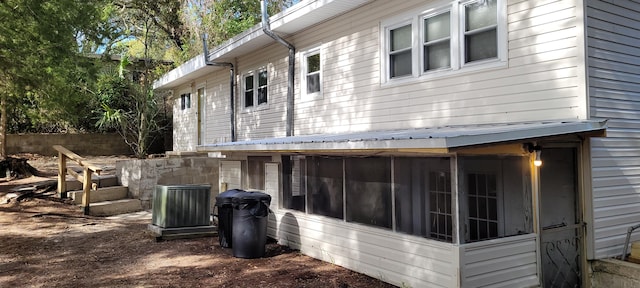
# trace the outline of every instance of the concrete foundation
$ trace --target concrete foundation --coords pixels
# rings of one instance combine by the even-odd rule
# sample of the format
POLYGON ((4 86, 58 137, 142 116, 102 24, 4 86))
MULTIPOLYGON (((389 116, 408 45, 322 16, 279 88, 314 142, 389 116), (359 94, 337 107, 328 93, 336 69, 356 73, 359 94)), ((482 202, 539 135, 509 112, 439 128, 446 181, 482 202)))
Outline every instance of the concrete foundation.
MULTIPOLYGON (((211 188, 211 199, 215 199, 219 192, 218 184, 219 174, 219 158, 199 157, 184 157, 180 158, 166 158, 126 160, 116 162, 116 174, 121 184, 129 188, 130 197, 141 199, 143 209, 151 209, 153 194, 156 185, 210 184, 211 188)), ((211 212, 215 201, 211 201, 211 212)))
POLYGON ((591 283, 593 288, 597 288, 601 287, 606 288, 610 288, 614 287, 619 288, 633 288, 640 287, 640 264, 633 263, 614 259, 606 259, 602 260, 596 260, 591 262, 591 283))

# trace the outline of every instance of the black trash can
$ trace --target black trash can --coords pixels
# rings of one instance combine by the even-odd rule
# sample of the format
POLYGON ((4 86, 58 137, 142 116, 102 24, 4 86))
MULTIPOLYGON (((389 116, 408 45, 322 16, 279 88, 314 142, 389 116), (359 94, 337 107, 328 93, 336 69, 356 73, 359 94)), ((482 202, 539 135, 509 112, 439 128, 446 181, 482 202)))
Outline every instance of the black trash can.
POLYGON ((244 190, 236 189, 231 189, 219 194, 216 198, 215 206, 217 207, 218 213, 218 233, 219 243, 221 247, 228 248, 232 247, 232 229, 233 211, 232 200, 236 194, 245 192, 244 190))
POLYGON ((237 193, 233 199, 232 244, 232 248, 233 256, 240 258, 259 258, 264 256, 267 237, 267 225, 271 196, 262 192, 250 191, 237 193))

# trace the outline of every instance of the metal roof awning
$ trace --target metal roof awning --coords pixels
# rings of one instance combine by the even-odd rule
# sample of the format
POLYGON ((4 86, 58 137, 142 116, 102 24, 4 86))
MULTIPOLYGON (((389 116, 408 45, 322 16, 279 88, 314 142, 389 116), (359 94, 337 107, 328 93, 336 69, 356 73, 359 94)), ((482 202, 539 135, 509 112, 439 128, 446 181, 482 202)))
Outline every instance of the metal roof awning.
POLYGON ((536 122, 527 123, 455 126, 408 129, 385 131, 373 131, 337 134, 307 135, 234 142, 210 144, 198 146, 196 150, 204 152, 338 152, 361 151, 401 151, 405 150, 420 151, 427 153, 449 153, 461 148, 483 145, 506 143, 575 134, 581 134, 592 137, 605 136, 607 126, 606 121, 586 120, 574 121, 536 122))

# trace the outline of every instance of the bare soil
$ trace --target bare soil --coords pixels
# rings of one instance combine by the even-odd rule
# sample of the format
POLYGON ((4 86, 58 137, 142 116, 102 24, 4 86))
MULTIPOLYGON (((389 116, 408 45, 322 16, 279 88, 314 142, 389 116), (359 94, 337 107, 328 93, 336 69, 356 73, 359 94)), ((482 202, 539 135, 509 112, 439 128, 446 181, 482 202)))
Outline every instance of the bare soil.
MULTIPOLYGON (((324 262, 306 256, 275 243, 268 243, 265 257, 257 259, 242 259, 233 257, 231 249, 221 248, 216 237, 171 240, 156 242, 154 235, 146 229, 151 219, 119 217, 100 218, 82 215, 80 208, 61 202, 58 198, 46 196, 36 198, 12 199, 8 203, 0 202, 0 287, 323 287, 394 287, 376 279, 324 262)), ((28 155, 31 165, 43 172, 49 172, 50 177, 36 177, 0 183, 0 199, 17 187, 54 179, 57 158, 28 155)), ((116 160, 127 157, 100 157, 91 160, 102 165, 114 165, 116 160)))

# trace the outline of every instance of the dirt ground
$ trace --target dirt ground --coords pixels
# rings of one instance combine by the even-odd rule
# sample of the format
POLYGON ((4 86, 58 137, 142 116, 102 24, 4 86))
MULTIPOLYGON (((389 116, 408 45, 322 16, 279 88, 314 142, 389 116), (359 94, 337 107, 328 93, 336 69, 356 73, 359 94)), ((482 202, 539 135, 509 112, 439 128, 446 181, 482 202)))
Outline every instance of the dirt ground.
MULTIPOLYGON (((151 220, 146 217, 114 217, 102 218, 82 215, 79 208, 62 202, 54 197, 45 196, 40 198, 27 198, 17 202, 15 198, 8 203, 0 201, 0 287, 324 287, 394 287, 376 279, 324 262, 303 255, 298 252, 273 243, 268 243, 265 257, 258 259, 242 259, 233 257, 231 249, 221 248, 216 237, 172 240, 156 242, 155 237, 146 229, 151 220)), ((37 177, 0 183, 0 199, 6 196, 9 190, 20 186, 55 179, 57 158, 34 155, 12 155, 16 157, 30 157, 28 163, 41 171, 50 173, 48 177, 37 177)), ((115 161, 127 157, 100 157, 90 159, 108 168, 115 167, 115 161)))

